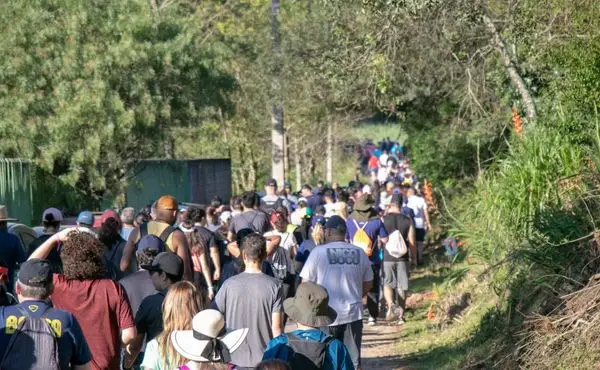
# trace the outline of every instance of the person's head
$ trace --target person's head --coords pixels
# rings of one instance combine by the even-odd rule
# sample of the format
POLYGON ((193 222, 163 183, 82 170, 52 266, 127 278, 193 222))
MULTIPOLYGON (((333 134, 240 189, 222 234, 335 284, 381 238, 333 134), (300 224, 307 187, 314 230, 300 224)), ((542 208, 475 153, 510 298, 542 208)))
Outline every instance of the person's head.
POLYGON ((265 191, 266 195, 272 196, 277 194, 277 190, 278 186, 277 185, 277 181, 274 179, 270 179, 266 182, 265 187, 265 191))
POLYGON ((255 369, 256 370, 292 370, 289 364, 279 359, 270 359, 268 360, 264 360, 257 365, 255 369))
POLYGON ((393 181, 387 181, 385 184, 386 191, 390 192, 394 189, 395 185, 393 181))
POLYGON ((413 196, 417 193, 416 192, 414 188, 414 187, 410 186, 412 187, 407 188, 406 193, 406 194, 408 197, 413 196))
POLYGON ((283 212, 275 210, 270 216, 270 222, 273 228, 279 232, 282 233, 286 231, 288 223, 287 222, 287 216, 283 214, 283 212))
POLYGON ((344 190, 342 191, 337 192, 337 201, 340 202, 348 203, 349 199, 350 199, 349 195, 347 191, 344 190))
MULTIPOLYGON (((225 323, 225 319, 222 313, 217 310, 211 309, 207 309, 201 311, 194 316, 190 330, 182 330, 174 331, 171 335, 171 341, 176 351, 185 358, 200 364, 205 363, 219 364, 231 362, 230 354, 238 349, 245 339, 248 333, 248 328, 229 331, 226 330, 225 323)), ((211 370, 216 368, 210 366, 211 370)))
POLYGON ((324 186, 324 181, 320 180, 317 182, 317 187, 319 188, 323 188, 324 186))
POLYGON ((210 225, 218 225, 218 219, 216 209, 212 207, 207 207, 206 212, 206 216, 205 214, 207 224, 210 225))
POLYGON ((214 196, 211 201, 210 206, 216 209, 219 209, 223 204, 223 200, 218 196, 214 196))
POLYGON ((134 226, 135 216, 136 216, 135 209, 132 207, 126 207, 121 211, 120 218, 123 225, 131 227, 134 226))
POLYGON ((163 291, 167 289, 172 285, 182 280, 184 270, 183 269, 183 260, 177 254, 170 252, 163 252, 158 254, 150 265, 141 265, 142 269, 149 271, 151 278, 156 290, 163 291))
POLYGON ((43 212, 42 221, 43 228, 45 233, 55 233, 59 231, 61 223, 63 219, 63 215, 62 215, 61 211, 56 208, 48 208, 43 212))
POLYGON ((297 204, 297 208, 301 209, 303 208, 307 208, 308 206, 307 201, 303 199, 301 200, 299 200, 297 204))
POLYGON ((254 202, 253 209, 259 209, 261 205, 261 198, 258 193, 254 192, 254 202))
POLYGON ((21 264, 15 289, 20 303, 21 302, 27 300, 45 300, 51 295, 53 288, 53 283, 52 272, 50 264, 47 260, 37 259, 31 259, 21 264))
POLYGON ((104 219, 98 231, 98 238, 108 249, 112 249, 117 243, 121 241, 120 231, 121 227, 120 221, 113 217, 109 217, 111 218, 104 219))
POLYGON ((335 215, 328 219, 324 227, 325 229, 325 238, 328 243, 338 241, 344 241, 345 239, 347 229, 345 220, 339 216, 335 215))
POLYGON ((334 191, 339 189, 340 187, 338 182, 333 182, 332 187, 332 188, 334 191))
POLYGON ((312 188, 310 185, 306 184, 302 186, 301 191, 301 196, 306 197, 308 197, 312 195, 312 188))
POLYGON ((94 223, 95 218, 92 212, 88 211, 82 211, 78 216, 76 222, 79 227, 81 227, 92 228, 94 223))
POLYGON ((333 203, 334 201, 334 193, 332 189, 328 189, 324 191, 323 196, 325 203, 333 203))
POLYGON ((136 259, 139 266, 148 265, 152 265, 156 256, 160 253, 164 252, 166 249, 165 243, 158 237, 154 235, 150 234, 145 236, 138 241, 136 245, 136 259))
POLYGON ((206 299, 198 290, 193 283, 186 281, 182 281, 174 284, 170 287, 165 297, 163 304, 163 313, 162 317, 163 325, 163 331, 158 335, 157 339, 160 357, 163 362, 163 368, 171 368, 173 364, 181 364, 186 362, 186 359, 181 356, 175 349, 172 344, 170 338, 173 332, 179 330, 191 330, 193 317, 199 312, 205 308, 206 299))
POLYGON ((393 213, 399 213, 402 208, 403 201, 403 197, 401 193, 397 193, 392 195, 391 202, 390 201, 388 212, 393 213))
POLYGON ((261 266, 262 262, 266 257, 267 252, 266 249, 266 239, 261 235, 256 233, 252 233, 244 237, 241 241, 241 250, 243 259, 246 266, 253 264, 256 266, 261 266))
POLYGON ((325 327, 330 325, 337 319, 337 314, 335 310, 329 306, 329 296, 327 290, 322 286, 311 281, 307 281, 300 284, 297 289, 294 297, 285 299, 283 303, 284 311, 292 320, 298 324, 306 327, 315 328, 325 327))
POLYGON ((239 212, 243 211, 242 198, 237 196, 233 198, 231 203, 231 207, 233 211, 237 211, 239 212))
POLYGON ((256 195, 254 191, 248 191, 243 193, 241 197, 243 209, 245 210, 249 210, 254 208, 255 199, 255 195, 256 195))
POLYGON ((8 210, 8 208, 4 205, 0 205, 0 229, 4 230, 7 228, 9 220, 10 221, 17 221, 17 219, 9 217, 8 210))
POLYGON ((139 212, 135 217, 134 224, 134 226, 138 227, 142 225, 147 223, 149 221, 149 217, 147 213, 143 212, 139 212))
POLYGON ((204 224, 204 223, 206 219, 206 212, 201 208, 196 206, 192 206, 188 208, 187 212, 187 216, 186 223, 188 219, 192 224, 204 224))
POLYGON ((317 216, 322 216, 324 217, 326 213, 326 210, 324 206, 322 205, 318 205, 320 206, 316 207, 315 214, 317 216))
POLYGON ((64 242, 61 251, 60 256, 63 263, 63 274, 67 280, 92 280, 104 278, 106 272, 103 257, 103 255, 106 249, 102 242, 89 233, 74 231, 68 234, 68 238, 64 242))
POLYGON ((293 190, 292 189, 291 183, 286 181, 284 184, 284 190, 287 195, 292 194, 293 190))
POLYGON ((311 234, 311 237, 315 244, 316 245, 320 245, 325 243, 325 237, 324 226, 322 223, 318 222, 313 226, 311 234))
POLYGON ((350 197, 354 200, 356 200, 360 198, 364 194, 363 191, 363 187, 360 183, 356 183, 353 187, 349 189, 350 197))
POLYGON ((167 223, 171 225, 174 224, 177 219, 177 216, 179 208, 178 203, 176 198, 170 195, 163 195, 156 201, 155 208, 156 215, 155 220, 167 223))

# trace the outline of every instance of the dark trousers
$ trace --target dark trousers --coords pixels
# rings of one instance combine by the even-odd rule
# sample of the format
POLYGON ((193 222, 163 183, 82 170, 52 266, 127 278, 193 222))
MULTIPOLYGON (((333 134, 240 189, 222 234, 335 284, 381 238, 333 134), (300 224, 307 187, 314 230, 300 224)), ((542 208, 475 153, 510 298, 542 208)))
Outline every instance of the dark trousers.
POLYGON ((343 342, 347 348, 355 368, 359 368, 361 360, 360 356, 363 328, 363 323, 361 319, 350 323, 334 326, 323 327, 320 329, 333 337, 343 342))
POLYGON ((371 265, 373 272, 374 279, 373 280, 373 285, 371 289, 367 294, 367 307, 370 317, 377 319, 379 315, 379 301, 380 295, 381 277, 380 279, 381 264, 375 264, 371 265))

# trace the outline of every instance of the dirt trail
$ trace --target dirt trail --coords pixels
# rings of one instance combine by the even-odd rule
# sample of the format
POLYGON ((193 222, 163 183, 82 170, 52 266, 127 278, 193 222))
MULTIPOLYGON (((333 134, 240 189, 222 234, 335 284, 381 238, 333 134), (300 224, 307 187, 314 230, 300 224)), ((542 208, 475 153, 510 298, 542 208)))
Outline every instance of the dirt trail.
POLYGON ((402 364, 401 357, 397 355, 397 348, 401 340, 402 326, 394 325, 386 325, 383 321, 375 326, 364 325, 362 344, 362 370, 404 370, 409 368, 402 364))

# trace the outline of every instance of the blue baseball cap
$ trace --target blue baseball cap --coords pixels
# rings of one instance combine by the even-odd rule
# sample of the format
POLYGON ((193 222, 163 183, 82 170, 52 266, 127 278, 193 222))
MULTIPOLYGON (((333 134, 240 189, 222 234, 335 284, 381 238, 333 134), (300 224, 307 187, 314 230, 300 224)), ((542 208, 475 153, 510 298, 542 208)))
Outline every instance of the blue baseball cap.
POLYGON ((94 220, 95 218, 92 212, 88 211, 82 211, 78 216, 76 222, 79 224, 88 225, 86 226, 91 226, 94 224, 94 220))
POLYGON ((165 251, 165 243, 158 237, 154 235, 146 235, 137 242, 136 249, 139 253, 147 249, 156 249, 160 253, 165 251))

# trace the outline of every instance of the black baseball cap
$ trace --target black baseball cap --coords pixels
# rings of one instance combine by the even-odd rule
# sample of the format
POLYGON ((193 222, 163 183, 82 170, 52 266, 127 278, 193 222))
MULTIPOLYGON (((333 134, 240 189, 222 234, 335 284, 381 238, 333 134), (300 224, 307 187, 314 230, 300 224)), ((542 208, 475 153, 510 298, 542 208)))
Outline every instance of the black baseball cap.
POLYGON ((324 228, 327 229, 334 229, 340 231, 346 232, 347 228, 346 226, 346 222, 342 217, 335 215, 329 218, 326 222, 324 228))
POLYGON ((173 276, 179 277, 183 277, 183 260, 177 255, 171 252, 163 252, 158 254, 150 265, 141 265, 140 267, 148 271, 152 271, 157 272, 161 271, 173 276))
POLYGON ((32 259, 21 264, 18 276, 19 282, 32 287, 44 287, 49 285, 52 281, 52 273, 50 264, 47 260, 39 259, 32 259))

